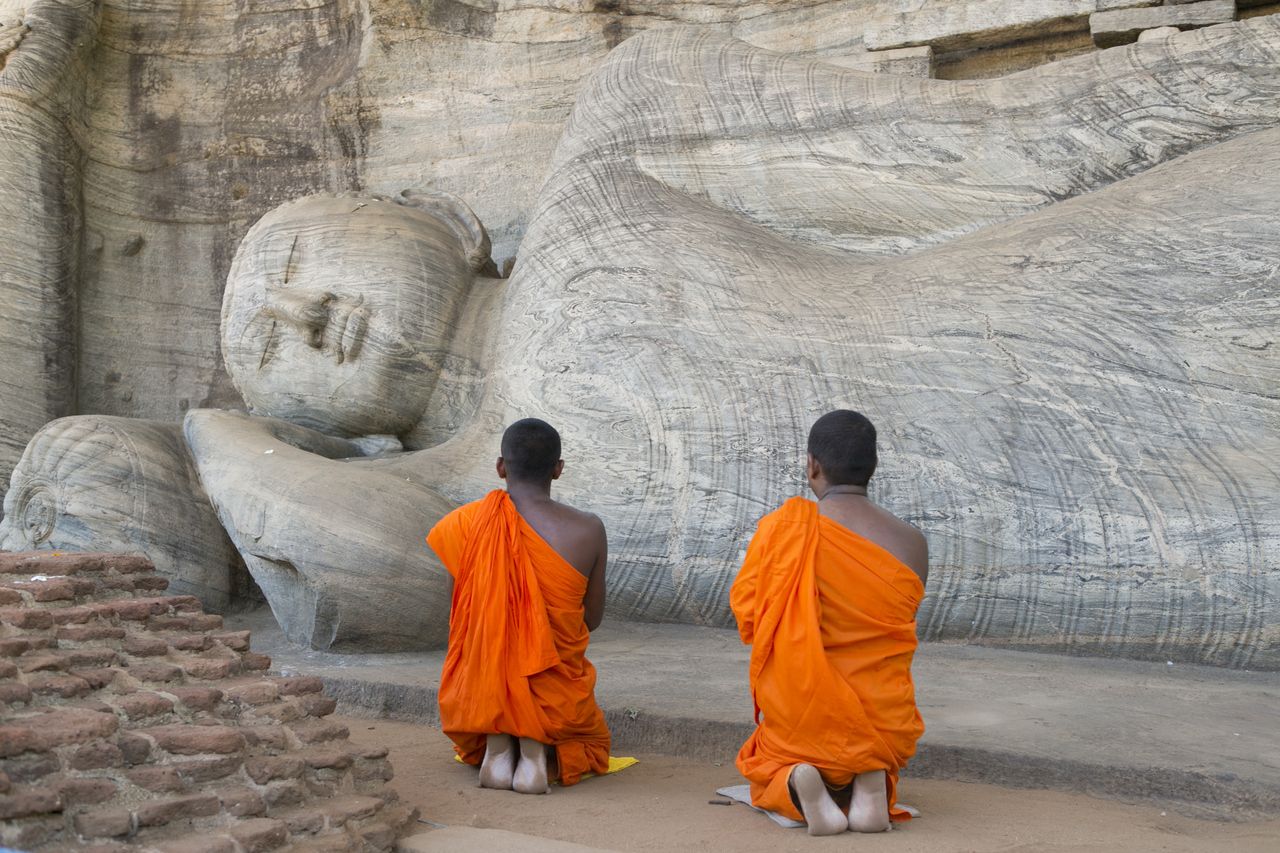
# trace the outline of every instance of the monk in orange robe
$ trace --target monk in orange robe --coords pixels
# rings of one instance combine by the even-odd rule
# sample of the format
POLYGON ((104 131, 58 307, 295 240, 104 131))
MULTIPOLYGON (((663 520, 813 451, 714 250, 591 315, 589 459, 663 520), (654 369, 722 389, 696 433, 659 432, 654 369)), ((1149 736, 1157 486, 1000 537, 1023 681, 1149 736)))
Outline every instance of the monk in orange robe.
POLYGON ((601 623, 605 592, 606 535, 600 519, 550 499, 551 482, 563 472, 559 433, 543 420, 523 419, 505 431, 496 472, 508 485, 443 517, 426 538, 453 580, 449 641, 438 693, 442 726, 464 762, 481 765, 481 786, 543 794, 557 771, 562 785, 574 784, 586 773, 607 772, 611 736, 594 697, 595 669, 585 656, 590 632, 601 623), (548 772, 548 748, 554 748, 555 772, 548 772))
POLYGON ((730 595, 743 643, 752 644, 749 676, 758 726, 738 753, 737 766, 750 783, 753 805, 807 823, 810 835, 882 831, 910 815, 895 803, 896 782, 925 727, 915 705, 910 666, 916 645, 915 614, 923 596, 928 562, 927 545, 920 531, 868 500, 866 487, 876 466, 875 429, 863 415, 843 409, 820 417, 809 435, 808 478, 818 502, 796 496, 760 521, 730 595))

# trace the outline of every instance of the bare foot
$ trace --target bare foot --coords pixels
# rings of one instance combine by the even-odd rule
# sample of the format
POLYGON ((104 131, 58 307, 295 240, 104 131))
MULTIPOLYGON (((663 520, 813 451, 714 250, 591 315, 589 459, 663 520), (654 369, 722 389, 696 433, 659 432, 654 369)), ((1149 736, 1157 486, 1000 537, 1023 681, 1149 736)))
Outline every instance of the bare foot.
POLYGON ((480 771, 480 787, 507 790, 511 790, 513 786, 513 777, 517 766, 515 738, 505 734, 489 734, 486 740, 486 750, 480 771))
POLYGON ((530 738, 519 738, 520 758, 516 766, 512 787, 518 792, 528 794, 544 794, 549 792, 547 768, 547 746, 530 738))
POLYGON ((888 831, 891 827, 887 797, 887 784, 884 770, 878 770, 859 774, 854 778, 852 798, 848 814, 847 825, 850 831, 867 833, 888 831))
POLYGON ((831 797, 819 772, 815 767, 805 764, 798 764, 793 767, 789 780, 789 784, 800 803, 800 809, 806 821, 809 835, 814 836, 834 835, 844 832, 849 826, 844 815, 831 797))

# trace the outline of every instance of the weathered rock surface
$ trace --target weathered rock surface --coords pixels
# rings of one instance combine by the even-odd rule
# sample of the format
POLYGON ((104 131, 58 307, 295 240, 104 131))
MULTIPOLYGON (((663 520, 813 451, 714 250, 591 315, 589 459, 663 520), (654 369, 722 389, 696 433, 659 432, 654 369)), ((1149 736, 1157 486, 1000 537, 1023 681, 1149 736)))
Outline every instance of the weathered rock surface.
POLYGON ((104 551, 143 554, 151 559, 176 593, 196 596, 206 608, 223 612, 248 585, 243 564, 210 505, 184 441, 180 424, 102 416, 73 416, 50 422, 30 441, 13 474, 0 525, 0 549, 11 551, 59 550, 66 551, 104 551))
MULTIPOLYGON (((546 167, 581 83, 616 45, 633 34, 685 26, 863 69, 894 73, 988 76, 1093 49, 1086 21, 1095 4, 925 0, 905 10, 899 0, 762 0, 752 3, 568 0, 532 4, 510 0, 320 0, 316 2, 211 0, 192 5, 130 0, 3 0, 0 4, 0 84, 18 97, 0 102, 0 126, 15 127, 3 165, 5 266, 1 327, 0 492, 25 442, 50 418, 88 412, 177 422, 189 408, 241 404, 219 354, 218 311, 234 250, 251 223, 282 202, 312 193, 350 191, 394 195, 405 189, 443 189, 468 199, 491 231, 499 264, 511 259, 528 222, 546 167), (869 32, 904 28, 909 40, 934 52, 932 62, 868 56, 869 32)), ((1123 0, 1098 0, 1097 9, 1141 4, 1123 0)))
POLYGON ((617 51, 580 97, 504 300, 486 398, 473 429, 405 461, 456 501, 476 497, 488 486, 497 424, 535 413, 563 427, 568 498, 601 512, 614 536, 610 605, 619 616, 728 624, 727 587, 754 519, 801 486, 802 435, 816 414, 842 404, 864 409, 881 423, 886 446, 878 496, 930 532, 936 566, 921 620, 926 637, 1274 667, 1280 664, 1274 608, 1280 576, 1266 556, 1277 547, 1277 473, 1259 462, 1277 453, 1275 322, 1277 147, 1275 124, 1280 22, 1266 18, 1058 64, 989 84, 895 83, 897 97, 880 102, 876 81, 695 34, 635 40, 617 51), (884 151, 922 170, 877 166, 884 151), (960 113, 982 113, 985 121, 959 129, 960 113))
POLYGON ((84 96, 89 64, 88 54, 98 28, 97 5, 89 0, 41 0, 27 4, 0 4, 0 180, 0 501, 7 488, 10 473, 29 438, 47 421, 76 411, 76 292, 85 268, 81 186, 84 151, 73 129, 87 110, 84 96))
MULTIPOLYGON (((1269 278, 1276 267, 1280 20, 1262 19, 1070 61, 994 82, 963 84, 876 78, 691 32, 642 37, 619 48, 583 92, 559 149, 514 275, 502 288, 473 288, 454 336, 485 377, 479 409, 447 442, 408 454, 345 463, 280 424, 212 412, 191 412, 186 430, 210 493, 247 559, 256 546, 284 578, 332 578, 333 635, 306 622, 325 609, 303 595, 305 614, 276 613, 315 644, 387 641, 388 624, 358 585, 414 587, 419 569, 396 571, 394 554, 454 503, 477 497, 495 483, 490 469, 502 423, 530 413, 551 419, 565 434, 569 500, 600 512, 612 533, 611 610, 626 617, 728 624, 727 590, 755 519, 800 487, 803 434, 815 416, 842 404, 864 409, 881 424, 886 446, 878 496, 929 531, 936 565, 921 620, 926 637, 1268 667, 1280 666, 1273 609, 1280 578, 1265 556, 1280 540, 1276 473, 1256 464, 1279 451, 1274 387, 1280 376, 1269 333, 1280 310, 1269 278)), ((405 611, 443 618, 440 596, 405 611)))
POLYGON ((323 719, 336 708, 316 678, 266 676, 271 659, 250 650, 249 631, 223 631, 221 617, 203 613, 194 597, 156 595, 166 585, 145 559, 111 554, 34 555, 0 553, 0 780, 0 844, 31 851, 80 849, 158 851, 266 850, 389 851, 412 826, 416 811, 400 804, 386 783, 393 775, 385 750, 352 747, 345 726, 323 719))

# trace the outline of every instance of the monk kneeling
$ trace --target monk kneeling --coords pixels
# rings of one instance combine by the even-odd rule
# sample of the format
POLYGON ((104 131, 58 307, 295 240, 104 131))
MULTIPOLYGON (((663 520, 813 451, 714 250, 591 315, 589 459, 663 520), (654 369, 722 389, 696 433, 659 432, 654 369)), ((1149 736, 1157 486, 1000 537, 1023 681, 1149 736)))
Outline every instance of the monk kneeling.
POLYGON ((551 482, 563 472, 559 433, 543 420, 525 419, 512 424, 504 433, 496 473, 507 482, 507 491, 498 490, 443 517, 426 539, 451 575, 453 583, 448 649, 441 677, 439 697, 442 726, 464 762, 481 765, 481 786, 543 794, 549 790, 548 747, 553 747, 560 783, 571 786, 587 772, 607 772, 610 735, 594 696, 596 671, 585 655, 590 633, 601 623, 605 594, 606 534, 600 519, 551 500, 551 482))
POLYGON ((753 805, 807 823, 810 835, 885 831, 892 821, 910 818, 895 802, 896 782, 924 728, 915 704, 910 667, 916 645, 915 614, 923 596, 928 557, 925 539, 917 529, 869 501, 866 488, 876 466, 875 429, 863 415, 842 409, 821 417, 812 428, 808 441, 808 479, 817 503, 796 496, 760 521, 730 595, 743 642, 751 644, 750 681, 758 726, 740 750, 736 765, 750 783, 753 805))

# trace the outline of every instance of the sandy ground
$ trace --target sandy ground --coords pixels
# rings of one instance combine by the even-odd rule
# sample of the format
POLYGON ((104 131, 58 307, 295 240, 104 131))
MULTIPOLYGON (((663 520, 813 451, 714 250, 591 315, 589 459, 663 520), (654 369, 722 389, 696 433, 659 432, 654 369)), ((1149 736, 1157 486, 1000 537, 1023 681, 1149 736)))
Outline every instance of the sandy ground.
POLYGON ((529 796, 478 788, 476 769, 453 762, 450 741, 435 727, 343 716, 355 744, 388 746, 396 775, 392 783, 404 800, 419 807, 422 817, 443 825, 500 829, 617 851, 706 850, 772 853, 850 848, 938 853, 966 851, 1216 851, 1274 853, 1280 849, 1280 820, 1261 823, 1224 823, 1190 819, 1155 807, 1130 805, 1061 792, 1014 790, 979 784, 903 779, 900 798, 922 810, 923 817, 883 836, 842 835, 830 838, 809 838, 803 829, 784 829, 742 805, 712 805, 716 788, 743 782, 734 768, 640 753, 640 764, 608 777, 590 779, 566 790, 555 786, 548 796, 529 796))

